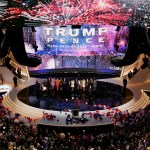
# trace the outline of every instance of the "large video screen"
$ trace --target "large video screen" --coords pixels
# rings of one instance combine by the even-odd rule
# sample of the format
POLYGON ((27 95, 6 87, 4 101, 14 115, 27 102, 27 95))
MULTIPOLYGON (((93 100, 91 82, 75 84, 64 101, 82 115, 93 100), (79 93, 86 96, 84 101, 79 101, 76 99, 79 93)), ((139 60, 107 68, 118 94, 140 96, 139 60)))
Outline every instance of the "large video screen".
POLYGON ((93 68, 91 67, 98 68, 110 68, 114 67, 110 63, 110 57, 118 55, 124 56, 128 43, 128 31, 129 31, 127 26, 123 26, 101 25, 87 25, 75 26, 69 25, 67 26, 45 26, 35 27, 36 32, 32 32, 32 30, 28 28, 24 28, 24 39, 27 52, 31 53, 35 53, 41 56, 43 61, 41 65, 35 68, 30 68, 30 70, 36 70, 56 68, 93 68), (36 53, 35 50, 35 44, 36 46, 36 53))

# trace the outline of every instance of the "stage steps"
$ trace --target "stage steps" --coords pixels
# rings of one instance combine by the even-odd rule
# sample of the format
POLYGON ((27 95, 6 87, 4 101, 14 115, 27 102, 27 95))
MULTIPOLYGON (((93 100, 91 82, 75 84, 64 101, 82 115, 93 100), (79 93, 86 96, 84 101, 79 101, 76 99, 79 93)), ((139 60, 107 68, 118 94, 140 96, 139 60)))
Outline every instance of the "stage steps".
MULTIPOLYGON (((34 108, 25 104, 18 100, 15 100, 14 102, 10 99, 9 95, 7 95, 4 100, 3 102, 4 106, 8 108, 15 113, 16 112, 24 116, 29 117, 34 119, 41 118, 42 118, 43 115, 42 110, 41 108, 41 110, 37 108, 34 108)), ((144 109, 149 103, 150 105, 150 101, 149 98, 146 93, 142 91, 142 94, 140 99, 136 102, 133 102, 136 100, 132 100, 126 104, 122 105, 123 106, 118 107, 121 111, 125 111, 128 110, 128 112, 134 112, 139 110, 140 109, 144 109)), ((53 112, 49 110, 48 112, 53 112)))
POLYGON ((129 102, 128 103, 123 105, 118 108, 123 111, 129 110, 127 111, 131 112, 134 112, 139 110, 140 109, 144 109, 150 102, 149 98, 145 92, 144 91, 140 91, 142 92, 141 98, 137 101, 134 99, 129 102))
POLYGON ((31 107, 30 109, 30 106, 23 104, 25 105, 20 105, 15 103, 10 99, 9 95, 6 95, 3 101, 3 105, 11 110, 12 112, 21 114, 21 115, 35 119, 41 118, 43 115, 40 111, 36 110, 33 108, 31 107))

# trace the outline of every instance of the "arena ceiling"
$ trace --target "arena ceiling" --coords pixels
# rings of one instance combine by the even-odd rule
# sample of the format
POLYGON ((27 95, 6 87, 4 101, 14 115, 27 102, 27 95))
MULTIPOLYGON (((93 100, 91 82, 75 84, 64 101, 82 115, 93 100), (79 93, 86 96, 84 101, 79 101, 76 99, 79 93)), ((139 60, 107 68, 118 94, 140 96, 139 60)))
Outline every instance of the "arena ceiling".
POLYGON ((1 0, 0 5, 0 23, 3 24, 30 26, 37 26, 42 24, 53 25, 67 25, 74 24, 72 25, 91 24, 95 24, 124 26, 124 25, 131 26, 150 27, 150 0, 1 0))

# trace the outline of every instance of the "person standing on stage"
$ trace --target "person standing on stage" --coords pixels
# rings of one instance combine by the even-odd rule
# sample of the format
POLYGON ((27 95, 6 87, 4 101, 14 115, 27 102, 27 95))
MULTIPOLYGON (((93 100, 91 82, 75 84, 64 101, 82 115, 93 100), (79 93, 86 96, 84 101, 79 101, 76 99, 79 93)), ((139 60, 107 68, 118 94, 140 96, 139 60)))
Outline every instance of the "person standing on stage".
POLYGON ((59 89, 62 91, 63 89, 63 79, 60 79, 59 89))
POLYGON ((21 77, 21 68, 18 67, 17 70, 17 74, 20 79, 21 77))
POLYGON ((79 79, 78 82, 78 88, 76 89, 80 90, 80 85, 81 83, 79 79))
POLYGON ((96 80, 94 76, 93 81, 93 85, 94 91, 96 91, 97 83, 97 82, 96 80))
POLYGON ((92 77, 89 82, 89 90, 92 91, 93 91, 93 82, 92 77))
POLYGON ((17 77, 15 76, 13 77, 14 87, 17 87, 17 77))
POLYGON ((47 88, 45 84, 44 85, 44 81, 41 85, 42 93, 45 94, 46 94, 47 88))
POLYGON ((127 79, 128 78, 124 77, 123 82, 124 87, 126 90, 127 83, 127 79))
POLYGON ((82 90, 85 91, 86 82, 84 78, 82 81, 82 90))
POLYGON ((38 99, 41 95, 41 86, 39 80, 36 80, 36 95, 38 99))
POLYGON ((84 86, 86 86, 86 90, 88 90, 88 85, 89 85, 88 81, 89 82, 87 77, 86 81, 86 85, 84 86))
POLYGON ((51 83, 50 78, 47 78, 46 84, 47 90, 47 94, 51 93, 50 92, 51 87, 51 83))
POLYGON ((78 89, 78 80, 76 78, 75 83, 75 91, 79 90, 78 89))
POLYGON ((55 86, 55 78, 51 78, 51 89, 53 90, 55 86))
POLYGON ((82 78, 80 81, 80 88, 82 91, 82 78))
POLYGON ((63 91, 66 91, 67 87, 66 89, 66 83, 67 85, 66 80, 67 79, 63 78, 62 83, 62 87, 63 91))
POLYGON ((123 82, 123 96, 125 99, 126 95, 126 91, 127 81, 127 77, 124 77, 123 82))
POLYGON ((71 90, 74 91, 75 85, 75 81, 73 80, 71 80, 71 90))
POLYGON ((58 92, 59 89, 60 81, 57 77, 56 82, 56 88, 58 92))

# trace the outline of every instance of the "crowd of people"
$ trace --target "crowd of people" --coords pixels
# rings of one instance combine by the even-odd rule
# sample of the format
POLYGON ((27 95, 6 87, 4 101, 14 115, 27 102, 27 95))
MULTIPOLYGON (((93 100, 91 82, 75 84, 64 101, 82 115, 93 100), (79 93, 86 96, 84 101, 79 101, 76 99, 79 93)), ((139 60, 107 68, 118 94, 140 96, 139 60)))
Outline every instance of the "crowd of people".
POLYGON ((59 103, 59 106, 66 105, 67 107, 63 106, 67 109, 73 105, 80 107, 82 102, 80 100, 82 99, 85 104, 87 100, 85 99, 91 99, 95 93, 96 91, 96 86, 97 82, 95 78, 48 78, 46 79, 37 80, 35 86, 34 85, 35 92, 32 91, 38 100, 42 99, 42 97, 47 97, 52 99, 52 101, 51 103, 56 106, 58 104, 53 104, 57 102, 59 103), (54 103, 53 99, 57 99, 56 100, 54 103), (59 100, 63 100, 64 101, 59 101, 59 100))
POLYGON ((37 89, 38 89, 44 92, 46 91, 49 92, 51 90, 55 90, 55 88, 58 92, 59 91, 63 90, 64 91, 68 89, 71 89, 71 91, 79 90, 83 90, 84 91, 88 89, 89 90, 93 91, 96 87, 96 79, 94 78, 76 78, 78 79, 70 78, 48 78, 43 80, 38 80, 36 81, 37 89))
POLYGON ((65 129, 60 127, 56 128, 56 127, 41 126, 37 126, 30 124, 33 121, 38 121, 30 118, 26 117, 21 120, 17 120, 20 116, 19 114, 15 114, 1 104, 0 105, 0 146, 1 150, 44 150, 92 150, 90 149, 97 150, 140 150, 146 150, 150 145, 150 104, 143 110, 142 109, 137 112, 129 113, 128 111, 122 112, 117 109, 112 109, 106 114, 114 121, 114 125, 96 126, 97 127, 70 128, 72 129, 66 127, 65 129), (26 118, 27 122, 23 122, 26 118))
POLYGON ((116 120, 120 119, 120 125, 108 125, 101 127, 102 126, 97 127, 79 128, 74 129, 62 128, 46 128, 45 126, 40 128, 39 131, 42 135, 43 139, 47 138, 50 143, 51 144, 47 145, 50 149, 60 149, 71 150, 69 149, 78 150, 92 150, 90 149, 97 150, 147 150, 150 145, 150 105, 143 110, 139 110, 138 112, 134 112, 130 114, 127 111, 123 113, 116 113, 119 114, 123 114, 119 116, 117 116, 117 115, 112 118, 116 120))

